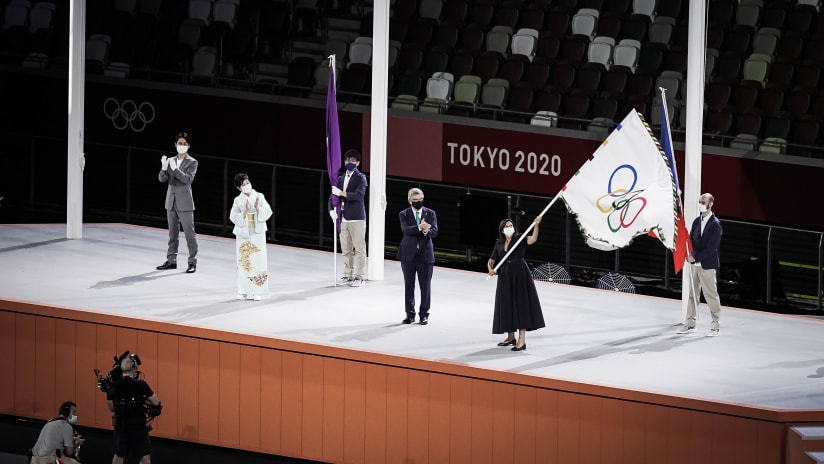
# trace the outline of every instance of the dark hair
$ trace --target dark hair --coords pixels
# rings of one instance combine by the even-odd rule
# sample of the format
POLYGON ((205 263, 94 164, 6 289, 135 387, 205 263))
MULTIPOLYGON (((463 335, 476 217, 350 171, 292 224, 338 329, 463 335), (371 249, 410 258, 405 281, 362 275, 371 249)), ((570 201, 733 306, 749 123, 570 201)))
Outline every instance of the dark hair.
POLYGON ((188 144, 191 144, 191 142, 189 134, 185 132, 181 132, 177 134, 175 138, 175 144, 181 138, 185 139, 188 144))
POLYGON ((361 161, 362 157, 361 153, 358 150, 354 149, 348 149, 344 154, 343 159, 345 160, 349 158, 354 158, 359 162, 361 161))
POLYGON ((512 223, 514 229, 514 223, 515 222, 510 219, 506 218, 499 223, 498 230, 498 235, 500 242, 504 242, 506 237, 503 233, 503 229, 504 229, 507 223, 512 223))
POLYGON ((76 406, 75 402, 69 401, 64 401, 60 406, 59 411, 59 415, 68 418, 71 412, 71 408, 76 406))
POLYGON ((240 188, 244 181, 249 179, 248 175, 244 173, 236 173, 234 177, 234 183, 236 187, 240 188))

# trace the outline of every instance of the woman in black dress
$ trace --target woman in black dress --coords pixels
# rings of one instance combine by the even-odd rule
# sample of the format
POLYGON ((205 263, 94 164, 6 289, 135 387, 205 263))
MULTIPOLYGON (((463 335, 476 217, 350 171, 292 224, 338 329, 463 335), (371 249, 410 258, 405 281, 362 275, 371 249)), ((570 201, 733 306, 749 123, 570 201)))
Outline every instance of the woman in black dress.
POLYGON ((494 269, 495 263, 502 259, 512 245, 513 247, 521 235, 516 233, 512 220, 506 219, 501 221, 498 228, 499 236, 488 262, 489 275, 499 275, 496 291, 492 334, 507 334, 507 338, 497 346, 514 345, 511 351, 521 351, 526 349, 525 332, 545 327, 542 311, 535 284, 528 266, 524 259, 526 247, 525 243, 531 245, 537 241, 541 216, 535 218, 532 234, 522 241, 496 272, 494 269), (514 333, 517 329, 519 331, 517 341, 514 333))

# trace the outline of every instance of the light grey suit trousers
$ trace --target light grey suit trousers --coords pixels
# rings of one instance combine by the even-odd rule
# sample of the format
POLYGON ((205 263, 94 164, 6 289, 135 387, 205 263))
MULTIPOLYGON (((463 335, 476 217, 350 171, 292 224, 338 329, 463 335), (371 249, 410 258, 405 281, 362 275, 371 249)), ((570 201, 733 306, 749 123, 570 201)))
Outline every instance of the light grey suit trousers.
POLYGON ((198 245, 194 225, 194 205, 191 186, 197 171, 198 164, 197 160, 187 154, 186 158, 178 162, 178 168, 173 170, 170 166, 160 171, 158 177, 159 181, 168 183, 165 205, 169 230, 169 237, 167 253, 167 262, 176 263, 179 243, 179 233, 182 225, 189 251, 188 264, 197 264, 198 245))

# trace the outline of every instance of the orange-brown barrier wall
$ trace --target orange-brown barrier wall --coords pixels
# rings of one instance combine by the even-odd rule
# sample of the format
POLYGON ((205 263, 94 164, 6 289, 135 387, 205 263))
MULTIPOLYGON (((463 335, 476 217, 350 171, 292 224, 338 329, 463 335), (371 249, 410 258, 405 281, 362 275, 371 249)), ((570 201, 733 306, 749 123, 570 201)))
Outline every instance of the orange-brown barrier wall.
POLYGON ((751 413, 739 406, 722 404, 717 412, 706 402, 657 396, 461 366, 265 338, 0 300, 0 363, 6 372, 0 385, 0 413, 46 419, 54 416, 61 401, 72 398, 79 404, 79 425, 108 428, 111 424, 103 393, 97 390, 92 368, 111 369, 112 356, 128 349, 140 355, 144 376, 163 402, 163 414, 154 422, 154 436, 322 461, 361 463, 635 463, 782 463, 785 426, 778 413, 760 410, 751 413))

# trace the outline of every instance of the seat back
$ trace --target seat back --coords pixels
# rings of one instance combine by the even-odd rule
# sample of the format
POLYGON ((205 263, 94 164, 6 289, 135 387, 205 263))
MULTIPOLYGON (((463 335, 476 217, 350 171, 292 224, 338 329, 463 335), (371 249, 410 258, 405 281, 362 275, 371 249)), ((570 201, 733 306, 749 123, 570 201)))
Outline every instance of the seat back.
POLYGON ((589 62, 593 62, 602 63, 607 69, 612 64, 613 46, 606 42, 594 42, 589 45, 587 52, 589 62))

